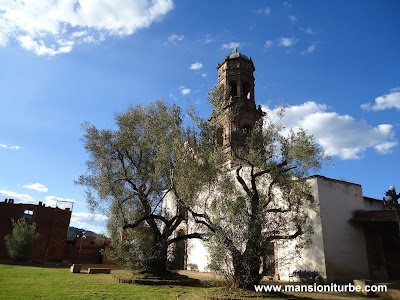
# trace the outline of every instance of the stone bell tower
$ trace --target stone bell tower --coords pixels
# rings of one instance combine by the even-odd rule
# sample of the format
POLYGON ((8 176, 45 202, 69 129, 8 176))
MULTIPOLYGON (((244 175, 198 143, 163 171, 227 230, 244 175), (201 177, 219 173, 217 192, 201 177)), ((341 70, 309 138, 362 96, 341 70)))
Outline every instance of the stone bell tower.
POLYGON ((218 87, 222 86, 229 87, 231 93, 226 100, 221 105, 217 111, 214 111, 208 120, 214 125, 220 126, 222 130, 217 137, 217 142, 224 148, 224 152, 228 161, 233 160, 233 144, 232 135, 235 130, 249 131, 253 129, 256 123, 263 115, 260 105, 256 108, 254 93, 254 77, 253 73, 255 70, 252 59, 243 54, 239 53, 236 48, 234 53, 228 54, 222 62, 218 64, 217 68, 218 72, 218 87))

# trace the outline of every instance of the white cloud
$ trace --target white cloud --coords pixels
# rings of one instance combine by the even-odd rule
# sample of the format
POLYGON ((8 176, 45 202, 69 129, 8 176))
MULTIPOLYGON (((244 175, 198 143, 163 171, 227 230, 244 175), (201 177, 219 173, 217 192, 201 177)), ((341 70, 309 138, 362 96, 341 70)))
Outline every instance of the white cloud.
POLYGON ((51 47, 46 47, 44 43, 41 39, 39 42, 33 39, 32 37, 28 36, 20 36, 16 38, 19 42, 21 47, 29 51, 31 51, 40 56, 45 55, 52 56, 63 53, 68 53, 72 51, 72 47, 71 45, 59 47, 57 50, 53 44, 51 47))
POLYGON ((77 31, 72 33, 71 36, 71 37, 75 38, 84 36, 88 34, 87 30, 83 30, 85 31, 77 31))
POLYGON ((396 141, 392 141, 394 142, 385 142, 381 144, 377 145, 374 147, 377 152, 384 154, 391 153, 392 149, 393 148, 398 145, 398 142, 396 141))
POLYGON ((281 37, 273 40, 267 40, 264 45, 264 49, 266 49, 270 48, 274 46, 289 47, 293 46, 296 42, 297 41, 293 38, 285 37, 281 37))
POLYGON ((48 189, 45 185, 38 183, 33 183, 35 184, 31 184, 22 186, 22 187, 30 189, 37 191, 43 192, 47 192, 48 190, 48 189))
POLYGON ((173 0, 127 0, 123 1, 107 0, 78 1, 64 0, 53 0, 51 1, 1 1, 0 8, 0 45, 5 46, 11 41, 15 40, 19 42, 20 46, 39 55, 53 56, 62 53, 69 53, 72 49, 72 44, 64 46, 58 48, 54 46, 58 40, 80 43, 84 42, 101 41, 106 36, 126 36, 135 33, 138 29, 146 28, 169 12, 173 7, 173 0))
MULTIPOLYGON (((53 196, 46 196, 45 199, 44 203, 48 206, 56 207, 57 201, 60 201, 58 207, 63 208, 63 206, 66 204, 62 202, 64 201, 71 202, 77 202, 73 199, 71 199, 59 197, 53 196)), ((68 204, 67 207, 69 207, 68 204)))
POLYGON ((5 198, 14 199, 15 203, 35 203, 36 201, 34 198, 27 194, 21 194, 11 191, 4 190, 0 190, 0 194, 2 199, 7 199, 5 198))
POLYGON ((371 103, 363 103, 365 104, 361 104, 360 107, 364 110, 371 110, 371 103))
POLYGON ((174 35, 170 35, 168 38, 168 41, 173 44, 177 44, 176 43, 183 40, 184 39, 184 35, 180 35, 172 34, 174 35))
POLYGON ((105 215, 101 214, 96 214, 80 212, 73 212, 71 218, 71 226, 82 228, 93 231, 99 233, 105 230, 105 226, 108 219, 109 218, 105 215))
POLYGON ((192 70, 198 70, 202 69, 203 65, 202 63, 198 62, 194 63, 190 66, 191 71, 192 70))
POLYGON ((301 53, 304 57, 305 55, 312 54, 316 49, 317 42, 313 42, 307 49, 301 52, 301 53))
POLYGON ((257 14, 260 15, 264 15, 269 16, 271 11, 272 10, 268 7, 264 8, 261 8, 257 10, 257 14))
POLYGON ((12 150, 18 150, 22 147, 18 146, 9 146, 4 144, 0 144, 0 148, 2 148, 12 150))
POLYGON ((203 40, 205 44, 209 44, 209 43, 213 42, 213 40, 211 36, 212 35, 207 34, 204 38, 203 40))
POLYGON ((89 35, 90 36, 85 36, 82 41, 86 43, 99 43, 97 42, 102 41, 101 36, 98 40, 96 37, 89 35))
POLYGON ((190 90, 192 89, 186 88, 183 86, 182 86, 179 88, 182 95, 186 95, 190 93, 192 91, 190 90))
POLYGON ((274 42, 271 40, 267 40, 264 45, 264 47, 265 49, 270 48, 274 45, 274 42))
POLYGON ((234 50, 235 48, 240 46, 240 43, 236 42, 229 42, 231 43, 224 44, 222 45, 221 50, 234 50))
MULTIPOLYGON (((326 105, 313 102, 307 102, 300 105, 294 106, 290 106, 285 109, 285 114, 281 122, 288 128, 297 128, 301 127, 308 131, 324 149, 328 155, 337 156, 343 159, 360 159, 360 155, 369 148, 373 148, 380 153, 387 153, 398 143, 394 138, 393 126, 388 124, 381 124, 376 127, 371 126, 363 120, 359 121, 348 115, 340 115, 335 112, 329 112, 326 105)), ((269 109, 264 107, 274 121, 278 120, 277 113, 277 109, 269 109)))
POLYGON ((283 2, 283 5, 288 8, 292 8, 292 6, 288 1, 284 1, 286 2, 283 2))
POLYGON ((400 88, 393 88, 395 89, 391 89, 390 93, 376 98, 374 104, 368 103, 362 104, 361 107, 362 109, 367 110, 381 111, 383 110, 395 108, 400 111, 400 88))
POLYGON ((203 73, 200 75, 204 78, 208 77, 207 76, 207 73, 203 73))
POLYGON ((71 221, 106 221, 108 220, 108 216, 101 214, 97 214, 81 212, 73 212, 72 216, 71 221))
POLYGON ((289 15, 288 17, 291 22, 293 23, 297 21, 297 17, 293 15, 289 15))
POLYGON ((392 93, 396 92, 400 92, 400 87, 395 87, 397 88, 393 88, 389 91, 392 93))
POLYGON ((286 38, 282 37, 277 40, 278 41, 278 45, 285 47, 289 47, 294 45, 295 41, 295 39, 293 38, 286 38))
POLYGON ((307 27, 305 30, 306 33, 310 35, 311 35, 315 32, 313 32, 311 27, 307 27))
POLYGON ((75 42, 62 39, 58 39, 60 40, 57 40, 57 43, 62 46, 72 46, 75 44, 73 43, 75 42))

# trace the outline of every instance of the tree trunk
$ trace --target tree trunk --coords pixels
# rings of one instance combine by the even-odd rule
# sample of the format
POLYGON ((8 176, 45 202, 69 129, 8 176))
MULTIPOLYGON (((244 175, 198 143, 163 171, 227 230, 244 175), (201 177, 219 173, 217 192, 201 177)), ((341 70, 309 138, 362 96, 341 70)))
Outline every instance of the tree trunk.
POLYGON ((261 248, 262 227, 260 223, 260 219, 258 215, 259 201, 258 193, 255 192, 251 200, 252 210, 252 214, 249 220, 248 225, 247 237, 248 237, 244 253, 239 257, 234 258, 234 284, 239 287, 244 288, 249 288, 253 289, 255 284, 259 284, 262 278, 262 275, 260 271, 261 267, 261 256, 263 252, 261 248))
POLYGON ((157 276, 166 276, 169 272, 167 268, 167 248, 168 248, 167 244, 162 242, 157 242, 154 246, 149 256, 150 258, 148 264, 147 270, 144 270, 147 272, 157 276))
POLYGON ((239 257, 233 257, 234 274, 233 283, 236 287, 253 289, 255 284, 259 284, 262 276, 260 275, 261 260, 259 256, 253 255, 247 251, 239 257))

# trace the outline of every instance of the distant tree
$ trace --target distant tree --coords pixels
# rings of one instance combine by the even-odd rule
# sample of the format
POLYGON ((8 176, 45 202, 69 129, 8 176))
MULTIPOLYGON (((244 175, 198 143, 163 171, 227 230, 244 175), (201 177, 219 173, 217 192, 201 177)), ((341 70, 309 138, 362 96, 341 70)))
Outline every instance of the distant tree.
POLYGON ((29 224, 24 218, 22 218, 16 221, 12 218, 12 223, 13 229, 11 234, 5 236, 5 244, 9 255, 13 260, 18 261, 26 261, 30 259, 34 245, 39 238, 39 233, 36 233, 36 223, 29 224))
POLYGON ((92 231, 87 230, 82 228, 79 228, 71 226, 70 225, 68 233, 67 240, 71 241, 75 239, 77 236, 77 234, 84 231, 86 236, 93 236, 97 237, 98 235, 98 234, 92 231))
MULTIPOLYGON (((197 205, 188 208, 196 223, 208 229, 210 233, 208 241, 211 262, 210 267, 224 275, 236 287, 252 287, 260 282, 262 276, 270 265, 266 258, 273 248, 273 242, 294 239, 312 232, 308 211, 313 209, 313 197, 309 186, 304 178, 310 169, 318 169, 325 158, 323 151, 318 147, 313 138, 301 129, 295 131, 284 127, 265 116, 266 124, 261 121, 250 131, 234 127, 234 121, 241 107, 233 106, 230 117, 233 125, 233 165, 219 164, 223 173, 212 190, 204 189, 198 196, 197 205)), ((227 93, 220 89, 210 91, 210 102, 218 113, 224 105, 227 93)), ((280 115, 284 113, 282 108, 280 115)))
POLYGON ((191 183, 190 174, 184 172, 190 164, 194 170, 194 164, 200 165, 190 154, 191 130, 183 128, 180 108, 174 105, 168 107, 161 100, 149 105, 130 107, 124 114, 116 116, 117 130, 98 130, 95 126, 88 124, 84 125, 85 134, 83 139, 90 158, 87 162, 88 172, 80 177, 77 183, 87 187, 87 201, 92 210, 104 209, 109 217, 108 226, 115 254, 113 258, 132 267, 158 275, 166 274, 168 270, 168 259, 167 255, 169 246, 181 240, 192 238, 201 238, 201 234, 195 232, 178 236, 174 236, 174 232, 182 223, 187 221, 187 213, 183 207, 191 205, 180 198, 178 208, 166 214, 162 213, 162 203, 165 197, 169 197, 177 183, 176 177, 185 178, 191 183))

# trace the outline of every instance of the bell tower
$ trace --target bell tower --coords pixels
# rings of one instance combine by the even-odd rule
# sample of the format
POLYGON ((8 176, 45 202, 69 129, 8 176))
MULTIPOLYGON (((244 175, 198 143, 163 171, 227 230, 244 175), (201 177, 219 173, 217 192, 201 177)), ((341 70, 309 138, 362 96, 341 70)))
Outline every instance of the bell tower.
POLYGON ((209 118, 211 124, 218 126, 222 129, 222 133, 217 138, 219 144, 224 148, 224 152, 227 160, 233 160, 233 133, 235 130, 244 131, 249 131, 253 129, 257 121, 262 118, 263 114, 260 106, 256 107, 254 93, 254 77, 253 73, 255 70, 252 59, 243 54, 239 53, 236 48, 234 53, 228 54, 222 62, 218 64, 217 68, 218 72, 218 87, 224 86, 229 88, 229 96, 219 109, 212 114, 209 118))

